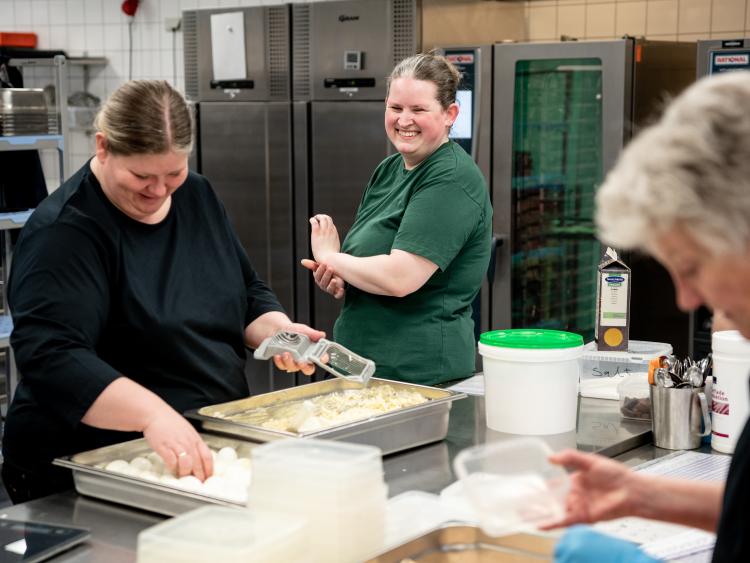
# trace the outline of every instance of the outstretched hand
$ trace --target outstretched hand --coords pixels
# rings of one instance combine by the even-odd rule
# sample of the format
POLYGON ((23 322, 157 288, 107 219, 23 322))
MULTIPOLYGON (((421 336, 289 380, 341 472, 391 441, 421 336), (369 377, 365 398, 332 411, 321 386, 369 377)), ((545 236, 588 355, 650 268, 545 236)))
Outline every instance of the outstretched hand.
POLYGON ((301 259, 302 266, 312 271, 314 279, 319 288, 328 293, 337 299, 341 299, 344 295, 345 291, 345 282, 340 276, 336 275, 333 269, 325 265, 309 259, 301 259))
POLYGON ((623 464, 599 455, 582 453, 576 450, 567 449, 553 455, 548 459, 551 463, 575 470, 571 476, 571 487, 566 500, 566 516, 560 521, 544 526, 545 530, 580 523, 592 523, 634 514, 631 504, 634 473, 623 464))

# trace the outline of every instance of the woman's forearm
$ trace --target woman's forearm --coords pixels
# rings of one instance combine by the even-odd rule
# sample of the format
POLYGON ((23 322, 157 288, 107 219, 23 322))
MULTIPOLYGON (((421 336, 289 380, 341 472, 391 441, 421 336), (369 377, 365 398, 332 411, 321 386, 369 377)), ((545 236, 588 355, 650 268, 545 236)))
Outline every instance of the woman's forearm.
POLYGON ((422 287, 433 273, 437 270, 437 266, 425 258, 409 253, 401 251, 395 251, 388 255, 379 255, 367 257, 356 257, 343 253, 337 253, 329 254, 325 259, 325 263, 332 268, 345 281, 361 290, 372 294, 397 297, 403 297, 412 293, 422 287))
POLYGON ((368 257, 356 257, 342 253, 336 253, 328 256, 325 263, 333 268, 337 274, 348 283, 366 292, 378 295, 391 296, 396 296, 396 282, 390 273, 388 255, 379 255, 368 257))
POLYGON ((646 518, 662 520, 716 532, 723 500, 724 482, 706 482, 676 479, 639 474, 634 476, 634 483, 632 489, 632 506, 634 515, 646 518))
POLYGON ((156 415, 171 407, 157 395, 134 381, 126 377, 120 377, 108 385, 100 394, 82 418, 82 422, 93 427, 112 430, 142 432, 156 415))

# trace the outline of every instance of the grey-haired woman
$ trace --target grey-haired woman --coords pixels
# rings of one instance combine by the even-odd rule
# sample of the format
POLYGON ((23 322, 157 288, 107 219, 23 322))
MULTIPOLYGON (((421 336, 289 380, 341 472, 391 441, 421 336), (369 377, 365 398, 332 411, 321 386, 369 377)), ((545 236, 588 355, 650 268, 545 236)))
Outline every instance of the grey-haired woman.
MULTIPOLYGON (((652 254, 668 269, 676 286, 678 306, 689 311, 703 304, 725 315, 746 338, 750 338, 750 131, 750 72, 738 72, 705 78, 688 89, 671 104, 659 122, 641 133, 626 149, 597 195, 597 220, 602 241, 621 248, 637 248, 652 254)), ((726 483, 689 482, 634 473, 619 463, 597 456, 567 450, 553 457, 555 462, 575 469, 564 525, 602 520, 629 515, 664 520, 717 532, 713 561, 749 561, 750 553, 750 423, 746 425, 737 445, 726 483)), ((577 529, 565 535, 558 547, 558 561, 594 561, 604 548, 608 557, 614 557, 614 548, 587 530, 577 529)))

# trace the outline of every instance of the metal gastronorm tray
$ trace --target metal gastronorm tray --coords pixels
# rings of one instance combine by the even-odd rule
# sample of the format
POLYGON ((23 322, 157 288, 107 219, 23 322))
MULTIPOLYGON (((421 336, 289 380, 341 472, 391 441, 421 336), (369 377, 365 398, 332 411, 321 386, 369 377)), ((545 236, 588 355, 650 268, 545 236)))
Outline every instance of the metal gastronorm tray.
POLYGON ((204 430, 262 442, 291 437, 306 438, 323 438, 372 445, 380 447, 384 455, 444 439, 447 433, 451 402, 467 395, 444 389, 374 378, 370 379, 369 386, 380 385, 389 385, 418 392, 431 400, 425 403, 388 412, 380 415, 311 432, 292 432, 269 429, 247 423, 229 420, 224 418, 256 408, 277 405, 287 402, 301 400, 338 391, 362 388, 357 383, 335 378, 189 411, 184 415, 200 422, 204 430))
MULTIPOLYGON (((128 505, 158 513, 173 516, 210 503, 234 507, 244 507, 245 505, 217 497, 188 491, 133 476, 116 473, 94 467, 98 464, 119 459, 131 460, 137 456, 147 454, 153 451, 143 438, 56 459, 53 464, 72 469, 76 490, 81 494, 128 505)), ((206 434, 201 434, 203 439, 210 448, 219 449, 226 446, 234 447, 240 457, 249 457, 251 449, 258 445, 236 439, 206 434)))
POLYGON ((554 547, 557 537, 522 533, 495 538, 485 535, 478 527, 455 523, 449 523, 443 526, 403 544, 367 561, 366 563, 400 563, 404 562, 425 563, 516 563, 552 561, 554 547))

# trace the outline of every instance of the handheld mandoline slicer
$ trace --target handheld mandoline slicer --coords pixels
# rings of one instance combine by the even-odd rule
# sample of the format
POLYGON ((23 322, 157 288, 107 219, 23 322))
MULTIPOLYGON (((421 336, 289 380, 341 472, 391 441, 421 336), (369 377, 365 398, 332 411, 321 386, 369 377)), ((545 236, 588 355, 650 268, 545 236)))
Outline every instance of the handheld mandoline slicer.
POLYGON ((296 361, 304 361, 313 363, 337 377, 366 386, 375 369, 375 363, 371 360, 358 355, 341 345, 329 340, 322 338, 316 342, 311 342, 307 336, 299 333, 286 331, 280 331, 264 340, 254 353, 254 358, 260 360, 267 360, 278 354, 289 352, 296 361))

